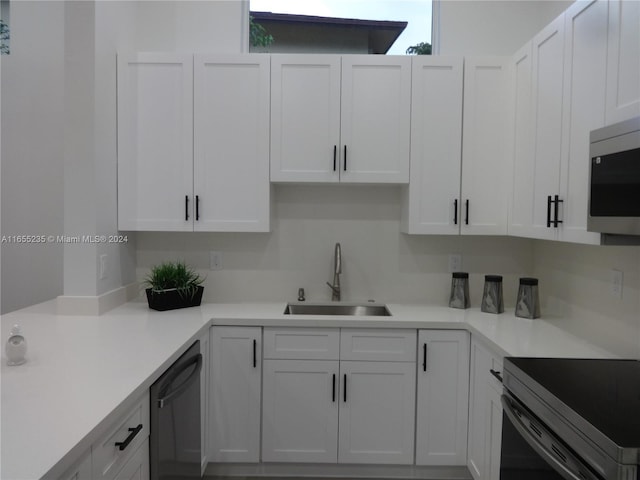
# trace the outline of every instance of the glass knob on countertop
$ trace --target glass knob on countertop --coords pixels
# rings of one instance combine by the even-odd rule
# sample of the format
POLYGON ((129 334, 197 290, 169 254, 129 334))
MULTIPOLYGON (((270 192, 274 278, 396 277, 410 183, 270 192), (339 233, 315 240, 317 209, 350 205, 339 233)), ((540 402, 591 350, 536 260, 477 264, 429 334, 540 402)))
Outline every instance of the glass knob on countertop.
POLYGON ((11 328, 9 337, 6 344, 5 351, 8 360, 7 364, 10 366, 15 366, 23 364, 27 361, 25 357, 27 349, 27 344, 26 340, 22 334, 20 326, 16 324, 11 328))

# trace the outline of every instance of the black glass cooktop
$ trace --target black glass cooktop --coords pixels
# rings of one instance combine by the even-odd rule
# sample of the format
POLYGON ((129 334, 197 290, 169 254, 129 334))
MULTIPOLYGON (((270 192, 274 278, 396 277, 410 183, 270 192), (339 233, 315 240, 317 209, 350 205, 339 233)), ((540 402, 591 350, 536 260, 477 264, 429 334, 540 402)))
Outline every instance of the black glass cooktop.
POLYGON ((632 360, 529 358, 517 358, 509 357, 509 361, 580 416, 621 447, 626 448, 640 448, 640 361, 632 360))

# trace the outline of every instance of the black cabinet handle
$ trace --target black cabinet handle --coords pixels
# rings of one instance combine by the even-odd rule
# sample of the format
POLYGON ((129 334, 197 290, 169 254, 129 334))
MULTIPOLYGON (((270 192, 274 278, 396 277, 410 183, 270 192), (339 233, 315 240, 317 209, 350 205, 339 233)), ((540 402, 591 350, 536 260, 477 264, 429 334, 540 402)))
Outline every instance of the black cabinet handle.
POLYGON ((195 206, 196 212, 196 221, 199 221, 199 197, 197 194, 195 198, 196 202, 195 206))
POLYGON ((137 427, 133 428, 129 428, 128 431, 130 432, 126 439, 122 442, 115 442, 115 446, 119 448, 120 452, 121 451, 125 450, 132 441, 141 430, 142 430, 143 426, 144 425, 140 424, 137 427))
POLYGON ((335 172, 337 168, 337 145, 334 145, 333 154, 333 171, 335 172))
POLYGON ((559 224, 564 223, 560 220, 558 220, 559 207, 559 203, 563 203, 563 199, 562 201, 557 194, 554 197, 554 227, 557 228, 559 224))
POLYGON ((256 368, 257 364, 257 342, 254 338, 253 343, 253 367, 256 368))
POLYGON ((344 156, 343 169, 346 173, 347 169, 347 147, 348 146, 344 145, 344 156))
POLYGON ((336 400, 336 374, 333 374, 332 385, 332 402, 335 402, 336 400))
POLYGON ((550 228, 551 226, 551 211, 552 197, 549 195, 547 198, 547 228, 550 228))
POLYGON ((188 221, 189 219, 189 196, 187 195, 185 195, 185 221, 188 221))
POLYGON ((454 202, 454 225, 457 225, 458 223, 458 199, 455 199, 454 202))
POLYGON ((490 373, 498 380, 502 383, 503 381, 503 377, 501 376, 501 372, 491 369, 490 368, 490 373))
POLYGON ((423 346, 423 371, 426 372, 427 370, 427 343, 424 343, 423 346))
POLYGON ((468 225, 469 223, 469 200, 468 198, 465 202, 465 212, 466 210, 465 217, 465 225, 468 225))
POLYGON ((348 375, 344 374, 344 387, 343 396, 343 400, 346 404, 347 398, 347 376, 348 375))

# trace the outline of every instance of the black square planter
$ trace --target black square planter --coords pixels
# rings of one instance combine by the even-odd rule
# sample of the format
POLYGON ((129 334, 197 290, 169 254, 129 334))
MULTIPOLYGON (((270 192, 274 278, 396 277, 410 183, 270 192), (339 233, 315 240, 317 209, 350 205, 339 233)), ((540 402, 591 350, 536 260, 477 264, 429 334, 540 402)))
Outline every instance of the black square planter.
POLYGON ((194 296, 186 295, 181 296, 176 289, 152 292, 151 288, 145 289, 148 302, 149 308, 160 311, 163 311, 188 307, 199 306, 201 303, 204 287, 199 285, 194 296))

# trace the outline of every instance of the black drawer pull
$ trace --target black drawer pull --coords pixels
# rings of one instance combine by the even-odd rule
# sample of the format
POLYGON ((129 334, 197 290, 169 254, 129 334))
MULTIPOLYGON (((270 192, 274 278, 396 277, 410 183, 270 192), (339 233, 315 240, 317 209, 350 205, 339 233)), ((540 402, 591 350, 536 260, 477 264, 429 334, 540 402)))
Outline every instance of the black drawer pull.
POLYGON ((561 200, 558 195, 555 195, 554 198, 554 227, 557 228, 559 224, 564 223, 560 220, 558 220, 558 217, 559 203, 563 203, 563 202, 562 198, 561 200))
POLYGON ((334 145, 333 156, 333 171, 335 172, 337 168, 337 145, 334 145))
POLYGON ((196 206, 195 204, 196 210, 196 221, 199 221, 200 214, 199 213, 199 197, 200 196, 196 195, 196 206))
POLYGON ((254 339, 253 342, 253 367, 256 368, 257 366, 257 340, 254 339))
POLYGON ((333 374, 332 385, 332 402, 335 402, 336 400, 336 374, 333 374))
POLYGON ((138 433, 142 430, 143 426, 144 425, 140 424, 137 427, 133 428, 127 428, 130 433, 127 437, 123 442, 115 442, 115 446, 119 448, 120 452, 121 451, 125 450, 130 443, 131 443, 138 433))
POLYGON ((187 195, 185 195, 185 221, 188 221, 189 219, 189 196, 187 195))
POLYGON ((347 376, 348 375, 344 374, 344 387, 343 396, 343 400, 346 404, 347 398, 347 376))
POLYGON ((348 146, 344 145, 344 154, 343 169, 346 173, 347 169, 347 147, 348 146))
POLYGON ((468 198, 465 202, 466 213, 465 218, 465 225, 469 225, 469 201, 468 198))
POLYGON ((547 198, 547 228, 550 228, 551 226, 551 211, 552 197, 549 195, 547 198))
POLYGON ((458 223, 458 199, 455 199, 454 202, 454 225, 457 225, 458 223))
POLYGON ((426 372, 427 370, 427 343, 424 343, 423 346, 423 371, 426 372))
POLYGON ((490 368, 490 373, 498 380, 502 383, 503 382, 503 378, 501 374, 501 372, 491 369, 490 368))

